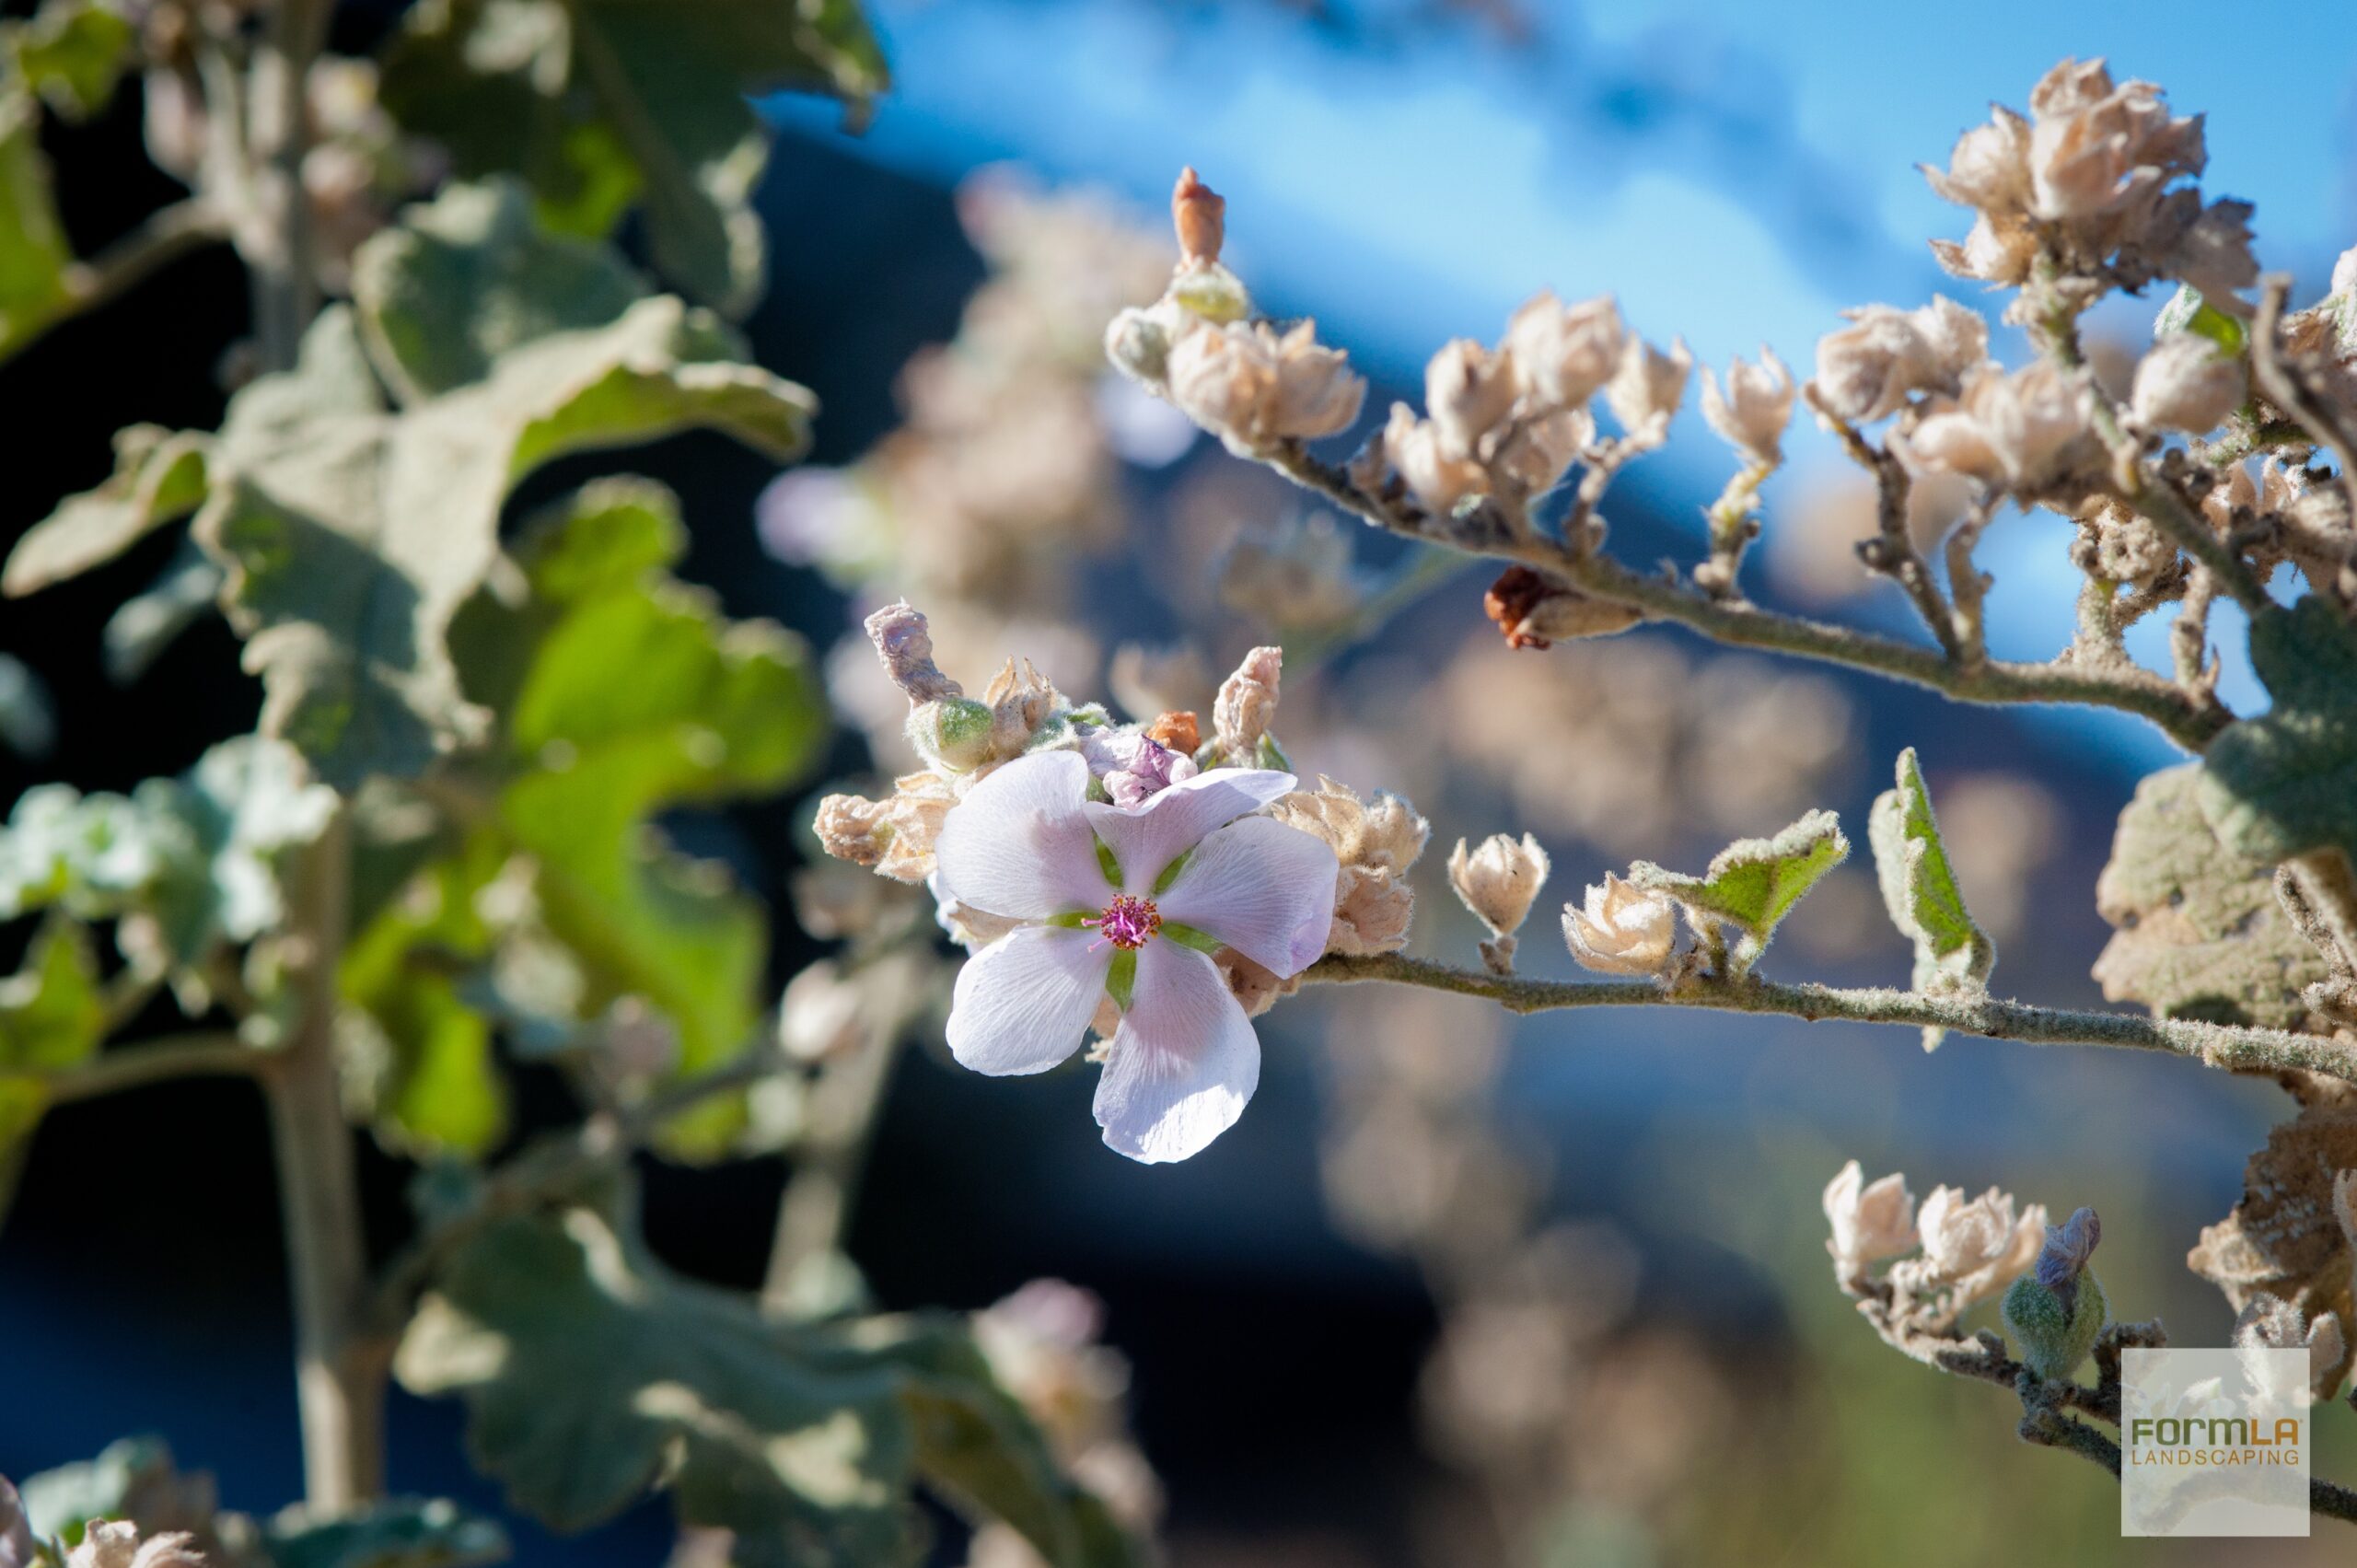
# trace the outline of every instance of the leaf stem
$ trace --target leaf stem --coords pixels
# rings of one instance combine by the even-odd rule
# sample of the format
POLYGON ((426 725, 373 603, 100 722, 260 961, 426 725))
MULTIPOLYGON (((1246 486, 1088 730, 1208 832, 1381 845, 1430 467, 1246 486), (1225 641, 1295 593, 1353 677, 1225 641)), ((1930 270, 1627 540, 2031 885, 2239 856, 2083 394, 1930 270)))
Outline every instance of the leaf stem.
POLYGON ((1992 997, 1946 996, 1885 989, 1846 989, 1697 974, 1668 989, 1651 981, 1570 982, 1501 976, 1393 954, 1366 957, 1328 956, 1304 973, 1306 980, 1341 982, 1376 981, 1411 984, 1492 1000, 1518 1015, 1586 1007, 1666 1005, 1856 1022, 1933 1026, 1968 1034, 2040 1044, 2079 1044, 2151 1051, 2185 1056, 2224 1069, 2270 1072, 2299 1068, 2357 1083, 2357 1049, 2326 1037, 2133 1015, 2049 1008, 1992 997))
POLYGON ((249 1076, 260 1074, 272 1060, 269 1053, 246 1043, 232 1031, 219 1030, 165 1036, 151 1041, 105 1052, 81 1065, 48 1078, 46 1086, 52 1104, 79 1101, 182 1077, 204 1075, 249 1076))

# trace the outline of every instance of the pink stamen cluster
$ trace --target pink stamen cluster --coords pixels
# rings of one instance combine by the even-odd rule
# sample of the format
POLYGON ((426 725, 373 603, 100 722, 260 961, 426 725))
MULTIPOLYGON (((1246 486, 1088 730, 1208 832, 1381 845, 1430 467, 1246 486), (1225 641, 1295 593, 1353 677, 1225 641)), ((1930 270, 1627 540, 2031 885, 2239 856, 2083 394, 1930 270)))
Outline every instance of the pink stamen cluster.
POLYGON ((1161 928, 1162 917, 1151 900, 1123 895, 1115 898, 1099 915, 1082 921, 1083 925, 1097 927, 1104 937, 1120 948, 1132 950, 1142 947, 1161 928))

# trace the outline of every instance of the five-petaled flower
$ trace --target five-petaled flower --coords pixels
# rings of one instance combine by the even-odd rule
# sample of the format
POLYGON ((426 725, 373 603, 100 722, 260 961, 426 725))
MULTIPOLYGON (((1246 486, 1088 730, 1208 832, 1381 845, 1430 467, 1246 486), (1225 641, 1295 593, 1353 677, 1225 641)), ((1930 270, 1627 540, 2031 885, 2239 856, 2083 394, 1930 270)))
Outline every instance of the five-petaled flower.
POLYGON ((1229 947, 1283 978, 1299 973, 1325 951, 1340 869, 1334 850, 1315 836, 1255 812, 1295 788, 1290 773, 1217 768, 1178 781, 1128 807, 1087 799, 1091 770, 1078 751, 1040 752, 1006 763, 976 784, 946 817, 936 844, 939 891, 947 900, 1023 923, 974 955, 958 975, 946 1042, 962 1065, 989 1074, 1033 1074, 1059 1064, 1077 1049, 1104 996, 1111 995, 1121 1016, 1094 1101, 1107 1144, 1143 1162, 1190 1157, 1236 1121, 1258 1084, 1260 1052, 1250 1023, 1208 954, 1229 947))

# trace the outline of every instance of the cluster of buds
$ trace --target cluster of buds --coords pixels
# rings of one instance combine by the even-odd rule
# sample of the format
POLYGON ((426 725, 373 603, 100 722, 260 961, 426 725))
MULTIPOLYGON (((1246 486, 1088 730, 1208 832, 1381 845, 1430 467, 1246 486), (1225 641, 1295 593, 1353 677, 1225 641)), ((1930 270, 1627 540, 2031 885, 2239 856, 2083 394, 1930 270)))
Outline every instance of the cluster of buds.
MULTIPOLYGON (((1956 1345, 1956 1320, 1968 1307, 2003 1293, 2038 1257, 2049 1235, 2043 1205, 2031 1204, 2016 1214, 2014 1197, 1993 1187, 1969 1200, 1960 1188, 1937 1187, 1918 1209, 1902 1176, 1895 1173, 1868 1183, 1853 1159, 1827 1185, 1823 1199, 1836 1279, 1886 1341, 1908 1354, 1928 1361, 1956 1345), (1875 1264, 1898 1260, 1877 1275, 1875 1264)), ((2084 1211, 2086 1249, 2092 1249, 2093 1211, 2084 1211)))
POLYGON ((1366 383, 1349 368, 1345 355, 1317 342, 1314 322, 1304 320, 1281 332, 1265 321, 1250 319, 1252 302, 1242 282, 1221 262, 1225 203, 1189 168, 1183 171, 1173 194, 1173 216, 1183 254, 1163 296, 1153 306, 1120 310, 1106 330, 1105 351, 1115 366, 1211 431, 1240 457, 1260 457, 1285 441, 1316 438, 1337 434, 1357 420, 1366 383))
POLYGON ((1364 460, 1371 476, 1387 466, 1428 511, 1445 516, 1478 498, 1492 498, 1516 509, 1559 482, 1574 460, 1591 452, 1596 436, 1590 402, 1600 392, 1624 432, 1622 447, 1628 454, 1659 446, 1683 398, 1693 360, 1681 341, 1662 351, 1628 331, 1608 295, 1567 307, 1550 291, 1529 300, 1511 318, 1504 340, 1492 347, 1462 339, 1446 344, 1426 367, 1426 418, 1399 403, 1364 460))
POLYGON ((1816 398, 1826 412, 1856 424, 1871 424, 1908 409, 1918 395, 1952 397, 1962 390, 1967 380, 1988 366, 1988 325, 1979 314, 1940 295, 1928 305, 1910 312, 1879 303, 1844 312, 1852 325, 1822 338, 1817 349, 1816 398))
POLYGON ((2116 85, 2103 63, 2064 60, 2031 91, 2028 117, 1999 105, 1989 122, 1967 132, 1956 145, 1946 169, 1924 168, 1935 192, 1977 213, 1964 241, 1933 241, 1937 261, 1952 274, 2013 286, 2037 282, 2041 260, 2052 273, 2045 284, 2067 308, 2079 310, 2107 288, 2138 289, 2157 277, 2176 277, 2233 314, 2250 311, 2234 294, 2258 276, 2249 245, 2248 203, 2223 200, 2205 205, 2189 180, 2201 172, 2207 158, 2200 116, 2173 116, 2159 87, 2139 80, 2116 85))

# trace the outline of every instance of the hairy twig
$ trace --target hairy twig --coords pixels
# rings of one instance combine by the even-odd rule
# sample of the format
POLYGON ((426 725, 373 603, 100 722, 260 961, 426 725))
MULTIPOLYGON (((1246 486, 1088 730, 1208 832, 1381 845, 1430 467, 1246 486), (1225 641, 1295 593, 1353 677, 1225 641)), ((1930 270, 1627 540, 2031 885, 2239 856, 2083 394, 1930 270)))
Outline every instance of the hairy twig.
POLYGON ((1821 423, 1837 436, 1849 457, 1873 477, 1877 490, 1877 535, 1859 547, 1860 559, 1873 571, 1889 577, 1902 587, 1951 664, 1962 662, 1964 652, 1952 614, 1908 529, 1908 512, 1911 482, 1905 467, 1888 449, 1867 441, 1853 424, 1832 412, 1824 402, 1814 381, 1803 387, 1801 394, 1821 423))
POLYGON ((1650 981, 1570 982, 1493 975, 1394 954, 1367 957, 1328 956, 1304 973, 1306 980, 1332 981, 1380 981, 1416 985, 1492 1000, 1518 1015, 1590 1006, 1667 1005, 1857 1022, 1933 1026, 1974 1035, 2039 1044, 2079 1044, 2157 1051, 2186 1056, 2220 1068, 2270 1072, 2296 1068, 2357 1083, 2357 1048, 2324 1037, 2136 1015, 2048 1008, 1992 997, 1947 996, 1885 989, 1847 989, 1698 974, 1668 988, 1650 981))
POLYGON ((1403 500, 1368 493, 1345 471, 1293 443, 1278 447, 1266 459, 1273 468, 1373 525, 1412 539, 1521 563, 1560 578, 1589 595, 1631 606, 1649 618, 1679 623, 1720 643, 1783 653, 1867 670, 1923 686, 1961 701, 1988 703, 2073 703, 2118 709, 2148 719, 2181 745, 2199 752, 2231 719, 2222 709, 2193 703, 2173 682, 2141 669, 2095 669, 2068 664, 1991 661, 1968 668, 1940 650, 1712 596, 1668 577, 1643 575, 1605 554, 1535 535, 1516 536, 1505 529, 1442 531, 1403 500))

